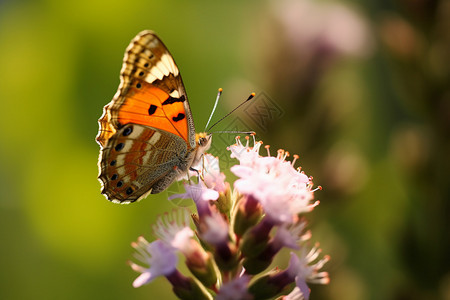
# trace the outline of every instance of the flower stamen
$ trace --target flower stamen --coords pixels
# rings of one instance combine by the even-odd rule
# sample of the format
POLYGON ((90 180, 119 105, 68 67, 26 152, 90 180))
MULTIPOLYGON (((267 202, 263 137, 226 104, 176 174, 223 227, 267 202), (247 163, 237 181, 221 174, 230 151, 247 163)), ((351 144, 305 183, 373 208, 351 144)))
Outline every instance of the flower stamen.
POLYGON ((267 149, 267 153, 268 155, 266 156, 270 157, 271 156, 270 153, 270 149, 269 151, 270 145, 266 145, 265 148, 267 149))

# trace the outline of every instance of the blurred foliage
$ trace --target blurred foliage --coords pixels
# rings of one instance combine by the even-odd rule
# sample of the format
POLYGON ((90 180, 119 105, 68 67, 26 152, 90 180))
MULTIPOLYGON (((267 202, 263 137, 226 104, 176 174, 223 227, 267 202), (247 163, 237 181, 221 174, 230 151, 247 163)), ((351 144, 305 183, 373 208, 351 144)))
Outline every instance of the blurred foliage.
MULTIPOLYGON (((137 204, 122 206, 109 203, 99 193, 100 184, 96 181, 98 146, 94 141, 102 108, 115 94, 124 49, 135 34, 144 29, 152 29, 158 33, 174 55, 183 75, 197 127, 202 130, 210 111, 217 88, 225 88, 217 119, 254 90, 278 110, 278 115, 265 114, 257 102, 244 108, 238 116, 241 130, 255 129, 265 143, 300 154, 300 164, 325 190, 316 194, 322 203, 312 215, 312 236, 332 258, 329 265, 331 285, 313 288, 312 299, 450 299, 450 264, 447 257, 450 252, 450 159, 450 1, 424 0, 357 1, 351 2, 302 0, 209 2, 205 1, 26 1, 0 1, 0 99, 2 106, 2 146, 0 150, 0 229, 2 241, 0 299, 171 299, 170 286, 163 278, 141 289, 133 289, 130 284, 136 275, 126 264, 132 253, 129 243, 141 234, 149 235, 150 227, 157 215, 172 208, 166 194, 154 195, 137 204), (254 122, 255 111, 266 118, 263 126, 254 122)), ((218 135, 215 140, 233 144, 232 137, 218 135)), ((219 127, 226 129, 235 125, 225 122, 219 127)))

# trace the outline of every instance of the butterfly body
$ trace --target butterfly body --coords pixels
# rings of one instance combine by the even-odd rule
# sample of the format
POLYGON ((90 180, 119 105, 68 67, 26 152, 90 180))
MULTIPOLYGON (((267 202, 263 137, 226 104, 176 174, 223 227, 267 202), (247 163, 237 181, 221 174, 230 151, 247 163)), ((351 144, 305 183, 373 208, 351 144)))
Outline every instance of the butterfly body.
POLYGON ((96 139, 101 147, 99 162, 99 179, 102 184, 102 192, 111 202, 126 203, 140 200, 150 193, 158 193, 164 190, 177 178, 186 174, 189 168, 198 162, 211 143, 211 134, 195 134, 195 129, 185 89, 177 67, 170 53, 158 37, 152 31, 143 31, 134 38, 126 50, 121 71, 121 81, 117 92, 112 101, 105 106, 103 114, 99 120, 100 129, 96 139))

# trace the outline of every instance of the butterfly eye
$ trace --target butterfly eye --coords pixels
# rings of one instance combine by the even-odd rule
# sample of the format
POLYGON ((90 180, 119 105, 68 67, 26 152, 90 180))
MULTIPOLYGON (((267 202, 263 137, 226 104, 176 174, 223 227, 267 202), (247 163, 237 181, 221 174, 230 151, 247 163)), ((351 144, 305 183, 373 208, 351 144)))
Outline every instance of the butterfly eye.
POLYGON ((207 146, 209 142, 209 138, 201 137, 201 139, 200 137, 198 141, 199 145, 199 146, 203 147, 207 146))

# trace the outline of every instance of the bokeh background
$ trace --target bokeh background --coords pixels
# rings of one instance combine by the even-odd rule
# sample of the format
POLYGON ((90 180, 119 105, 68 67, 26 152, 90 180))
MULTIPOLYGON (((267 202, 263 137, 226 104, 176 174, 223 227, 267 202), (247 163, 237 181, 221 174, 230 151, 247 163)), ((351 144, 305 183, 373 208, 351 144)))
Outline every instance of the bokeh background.
MULTIPOLYGON (((316 193, 322 204, 309 216, 313 237, 332 258, 326 269, 330 272, 331 282, 328 286, 313 286, 311 299, 450 299, 450 159, 450 2, 434 0, 332 1, 297 0, 263 1, 110 1, 2 0, 0 4, 0 121, 1 131, 0 164, 0 299, 173 299, 169 284, 163 278, 137 290, 130 286, 136 275, 126 263, 133 253, 130 243, 140 235, 150 236, 150 226, 158 215, 173 208, 166 194, 155 195, 137 204, 122 206, 110 203, 99 193, 100 185, 97 179, 97 159, 99 147, 94 140, 98 129, 97 120, 117 89, 123 53, 130 40, 142 29, 152 29, 159 34, 174 56, 181 70, 198 130, 202 130, 208 118, 217 88, 225 89, 215 120, 254 92, 263 96, 220 125, 216 129, 237 128, 256 131, 265 144, 299 154, 302 167, 324 190, 316 193)), ((227 134, 214 139, 224 144, 235 142, 227 134)), ((213 150, 219 152, 225 147, 218 143, 213 150)))

